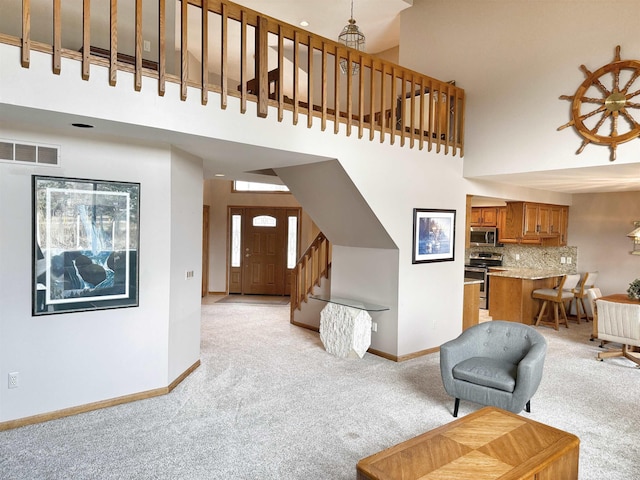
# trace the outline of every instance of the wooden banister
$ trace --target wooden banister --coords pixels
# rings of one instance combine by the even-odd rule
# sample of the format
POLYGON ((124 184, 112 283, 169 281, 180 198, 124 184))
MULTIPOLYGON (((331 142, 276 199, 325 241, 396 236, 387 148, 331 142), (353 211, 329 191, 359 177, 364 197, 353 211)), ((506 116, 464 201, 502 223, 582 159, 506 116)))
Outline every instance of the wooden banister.
POLYGON ((208 92, 220 93, 220 109, 226 109, 228 96, 240 97, 240 111, 245 114, 247 100, 258 103, 257 115, 265 118, 274 107, 278 121, 284 121, 284 110, 292 111, 292 124, 299 124, 299 115, 307 115, 307 127, 312 127, 314 117, 320 118, 322 131, 326 130, 327 121, 333 122, 335 134, 341 133, 340 124, 345 124, 344 132, 349 136, 356 127, 360 138, 375 139, 374 131, 379 131, 381 143, 387 140, 393 145, 397 135, 402 146, 423 148, 426 142, 429 152, 434 144, 437 152, 463 156, 465 91, 450 82, 441 81, 343 45, 226 0, 183 0, 175 13, 177 27, 167 24, 166 0, 159 0, 157 31, 158 49, 153 58, 144 58, 143 38, 154 38, 154 32, 143 32, 143 17, 146 13, 143 0, 134 0, 135 26, 133 44, 125 46, 118 36, 118 16, 129 3, 119 0, 111 0, 108 18, 91 13, 92 6, 100 2, 82 1, 82 47, 80 55, 63 44, 64 32, 77 26, 68 24, 74 16, 64 15, 70 4, 56 0, 51 0, 51 9, 32 9, 30 0, 22 0, 22 39, 0 32, 0 42, 21 47, 21 66, 29 68, 31 50, 52 54, 52 73, 59 74, 62 67, 61 57, 81 60, 82 79, 89 80, 91 64, 109 67, 109 83, 115 86, 118 70, 134 73, 134 90, 142 90, 142 76, 158 79, 158 95, 164 95, 166 81, 180 84, 180 98, 185 101, 189 87, 200 90, 202 105, 208 105, 208 92), (53 33, 52 46, 32 40, 31 26, 34 15, 49 15, 53 33), (200 22, 188 22, 194 8, 202 9, 200 22), (211 38, 208 32, 214 23, 220 26, 221 37, 211 38), (167 58, 177 58, 178 67, 167 73, 167 58), (200 36, 202 45, 190 45, 186 39, 200 36), (277 51, 273 62, 269 64, 269 53, 274 47, 277 51), (252 45, 246 40, 252 33, 256 42, 252 45), (198 63, 200 68, 189 68, 189 61, 198 63), (97 45, 109 46, 100 50, 104 55, 98 54, 97 45), (179 49, 174 56, 173 45, 179 49), (102 21, 105 28, 97 28, 102 21), (292 49, 293 55, 284 54, 292 49))
POLYGON ((298 261, 292 272, 290 306, 291 304, 291 317, 292 321, 296 310, 301 310, 302 304, 308 302, 308 296, 312 293, 315 286, 320 286, 322 278, 328 278, 331 261, 331 254, 330 243, 324 234, 320 233, 302 255, 298 261))

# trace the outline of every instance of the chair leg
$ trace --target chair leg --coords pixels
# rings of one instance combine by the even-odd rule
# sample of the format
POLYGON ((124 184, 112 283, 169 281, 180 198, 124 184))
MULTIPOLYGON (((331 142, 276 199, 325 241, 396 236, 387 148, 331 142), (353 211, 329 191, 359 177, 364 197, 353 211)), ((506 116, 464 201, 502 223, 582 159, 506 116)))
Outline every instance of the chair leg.
POLYGON ((586 310, 586 305, 583 298, 580 298, 578 303, 581 304, 582 308, 583 311, 585 316, 585 320, 588 322, 590 319, 587 309, 586 310))
POLYGON ((574 299, 576 303, 576 317, 578 320, 578 324, 579 326, 583 313, 584 315, 585 321, 589 320, 589 315, 588 317, 587 312, 584 307, 584 303, 581 298, 578 298, 574 297, 572 301, 572 303, 574 299), (580 313, 580 310, 582 310, 582 313, 580 313))
POLYGON ((622 346, 623 356, 628 359, 635 363, 636 363, 637 368, 640 368, 640 359, 636 355, 632 355, 630 352, 629 346, 624 344, 622 346))
POLYGON ((565 309, 567 317, 567 318, 571 317, 573 318, 571 314, 572 307, 575 301, 575 308, 576 312, 575 316, 577 324, 580 324, 582 314, 580 312, 580 306, 578 301, 575 296, 574 298, 573 298, 569 301, 568 306, 568 310, 566 306, 565 309))
POLYGON ((548 303, 547 300, 544 300, 540 308, 540 310, 536 321, 535 326, 538 326, 541 320, 546 308, 548 303))
POLYGON ((458 416, 458 412, 460 400, 459 398, 455 398, 454 407, 453 417, 457 417, 458 416))
POLYGON ((531 411, 530 400, 528 401, 527 402, 525 406, 525 411, 528 413, 532 412, 531 411))
POLYGON ((557 332, 559 329, 558 307, 558 302, 554 302, 553 305, 554 317, 555 325, 554 327, 557 332))
POLYGON ((563 317, 566 328, 569 328, 567 314, 563 302, 560 302, 560 303, 559 307, 563 317))
MULTIPOLYGON (((570 316, 571 316, 571 311, 573 303, 575 298, 572 298, 568 303, 568 309, 566 305, 565 308, 566 312, 567 310, 567 315, 570 316)), ((577 305, 576 307, 576 315, 578 323, 579 323, 578 312, 577 305)))

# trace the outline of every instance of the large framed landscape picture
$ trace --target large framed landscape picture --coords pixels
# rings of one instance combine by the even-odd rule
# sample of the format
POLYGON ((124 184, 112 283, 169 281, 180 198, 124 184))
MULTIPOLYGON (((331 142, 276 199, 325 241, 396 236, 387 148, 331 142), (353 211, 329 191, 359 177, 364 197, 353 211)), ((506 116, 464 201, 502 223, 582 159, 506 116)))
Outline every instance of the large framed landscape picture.
POLYGON ((41 176, 33 176, 33 315, 39 315, 138 306, 139 212, 140 184, 120 182, 41 176))
POLYGON ((422 263, 448 261, 454 261, 455 229, 455 210, 423 209, 414 208, 413 213, 413 248, 412 263, 422 263))

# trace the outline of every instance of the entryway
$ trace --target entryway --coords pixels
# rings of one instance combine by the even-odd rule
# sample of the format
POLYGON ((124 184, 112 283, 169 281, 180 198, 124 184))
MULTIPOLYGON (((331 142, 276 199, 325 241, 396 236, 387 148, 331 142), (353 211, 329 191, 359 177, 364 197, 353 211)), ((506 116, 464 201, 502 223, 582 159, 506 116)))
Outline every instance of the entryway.
POLYGON ((262 295, 290 295, 291 288, 290 284, 291 272, 298 258, 300 221, 300 208, 264 207, 229 207, 229 226, 228 283, 230 294, 262 295))

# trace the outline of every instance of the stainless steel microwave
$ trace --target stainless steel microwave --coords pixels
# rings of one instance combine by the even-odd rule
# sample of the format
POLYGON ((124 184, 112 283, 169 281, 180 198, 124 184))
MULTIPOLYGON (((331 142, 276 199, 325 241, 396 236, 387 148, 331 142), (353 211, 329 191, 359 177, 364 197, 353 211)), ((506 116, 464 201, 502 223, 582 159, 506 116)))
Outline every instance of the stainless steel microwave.
POLYGON ((496 227, 470 227, 470 246, 477 246, 482 247, 495 246, 498 242, 498 236, 496 227))

